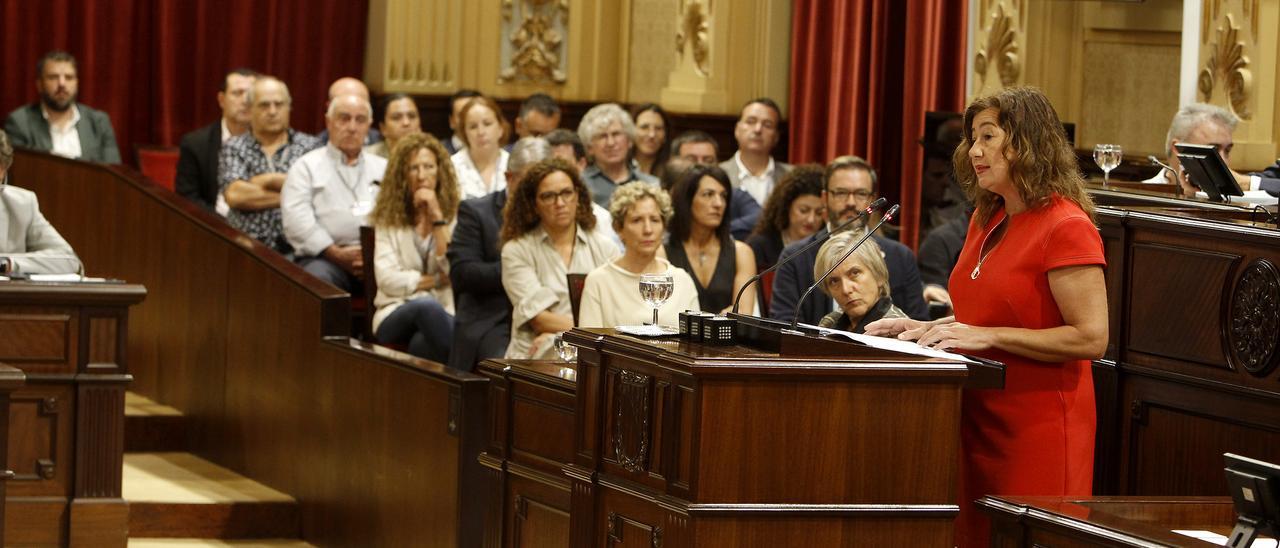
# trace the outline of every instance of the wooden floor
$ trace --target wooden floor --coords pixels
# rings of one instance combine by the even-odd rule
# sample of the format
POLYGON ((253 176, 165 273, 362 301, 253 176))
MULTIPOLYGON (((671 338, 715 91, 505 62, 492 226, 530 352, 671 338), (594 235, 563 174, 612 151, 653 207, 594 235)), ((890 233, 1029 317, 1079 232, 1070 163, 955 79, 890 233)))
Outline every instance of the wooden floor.
POLYGON ((270 502, 295 502, 293 497, 188 453, 126 453, 124 459, 123 486, 123 497, 130 502, 155 502, 197 504, 203 503, 270 502))

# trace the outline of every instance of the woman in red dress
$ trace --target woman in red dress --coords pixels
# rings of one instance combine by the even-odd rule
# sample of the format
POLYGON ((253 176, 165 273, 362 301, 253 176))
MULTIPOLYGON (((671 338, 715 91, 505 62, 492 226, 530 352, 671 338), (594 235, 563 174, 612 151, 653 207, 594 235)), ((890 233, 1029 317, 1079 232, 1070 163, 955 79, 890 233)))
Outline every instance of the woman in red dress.
POLYGON ((1066 496, 1090 496, 1096 421, 1090 359, 1101 357, 1106 348, 1108 324, 1103 268, 1105 263, 1101 239, 1092 219, 1094 209, 1058 116, 1046 97, 1035 88, 1012 88, 973 102, 964 113, 964 139, 954 156, 955 172, 976 206, 962 252, 949 280, 955 316, 927 323, 908 319, 882 320, 869 325, 866 333, 918 341, 920 345, 987 357, 1007 364, 1004 389, 964 391, 961 430, 960 516, 957 521, 956 544, 963 547, 988 545, 989 524, 972 503, 986 494, 1066 496))

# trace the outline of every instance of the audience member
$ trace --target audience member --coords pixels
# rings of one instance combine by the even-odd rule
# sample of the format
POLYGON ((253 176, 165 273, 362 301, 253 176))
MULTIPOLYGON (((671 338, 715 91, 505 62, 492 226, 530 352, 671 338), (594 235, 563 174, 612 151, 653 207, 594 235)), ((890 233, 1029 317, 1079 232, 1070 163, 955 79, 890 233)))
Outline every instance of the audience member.
MULTIPOLYGON (((1232 134, 1239 121, 1238 117, 1225 109, 1217 106, 1203 103, 1195 103, 1182 106, 1175 114, 1167 131, 1165 148, 1166 162, 1173 170, 1174 174, 1162 169, 1143 183, 1166 184, 1177 184, 1182 195, 1192 198, 1199 189, 1184 175, 1174 144, 1185 144, 1210 145, 1216 148, 1228 163, 1234 145, 1232 134)), ((1241 187, 1249 189, 1247 181, 1241 187)))
POLYGON ((326 126, 332 138, 328 145, 305 154, 289 170, 281 195, 281 206, 284 233, 297 254, 297 261, 307 272, 349 293, 358 293, 363 286, 356 281, 362 276, 363 264, 358 230, 376 201, 377 183, 384 175, 388 160, 363 153, 363 144, 372 122, 372 108, 368 101, 357 95, 342 95, 331 100, 326 117, 326 126))
MULTIPOLYGON (((756 271, 754 254, 749 246, 730 237, 727 219, 731 216, 732 210, 729 199, 732 188, 727 175, 717 165, 693 165, 686 170, 672 192, 675 212, 665 249, 666 255, 672 264, 689 272, 696 286, 702 311, 718 313, 730 310, 736 293, 756 271)), ((740 311, 750 313, 756 304, 754 291, 743 294, 740 311)))
POLYGON ((558 128, 544 135, 551 147, 553 155, 573 163, 580 173, 587 168, 587 161, 585 147, 577 134, 567 129, 558 128))
POLYGON ((463 200, 459 206, 455 230, 447 254, 450 264, 449 273, 457 306, 453 347, 450 354, 449 367, 469 371, 482 360, 503 357, 510 342, 512 307, 502 283, 501 250, 499 240, 508 193, 513 191, 531 165, 551 157, 552 149, 546 139, 533 137, 518 140, 513 146, 505 175, 508 187, 479 198, 463 200))
POLYGON ((934 135, 920 141, 925 153, 924 166, 921 183, 921 202, 920 237, 923 242, 931 231, 957 218, 963 217, 970 206, 967 198, 955 178, 951 161, 951 157, 960 141, 962 119, 958 116, 941 123, 934 135))
POLYGON ((219 156, 223 145, 232 138, 249 132, 252 115, 252 111, 248 100, 250 88, 257 76, 257 72, 244 68, 230 71, 222 81, 216 98, 222 113, 219 121, 186 134, 181 138, 179 158, 176 168, 175 185, 176 193, 205 208, 225 216, 229 209, 219 190, 219 156))
POLYGON ((28 190, 8 185, 8 172, 14 161, 13 148, 5 131, 0 131, 0 219, 3 219, 4 236, 0 241, 0 276, 10 276, 30 274, 56 274, 79 273, 82 267, 80 261, 71 247, 45 218, 40 211, 36 195, 28 190))
POLYGON ((645 103, 633 107, 630 112, 637 129, 637 137, 633 155, 633 159, 639 172, 648 174, 661 178, 663 169, 670 154, 667 144, 667 134, 671 127, 667 113, 660 106, 653 103, 645 103))
POLYGON ((735 188, 743 188, 760 206, 765 203, 775 184, 792 166, 774 160, 771 155, 779 139, 778 125, 781 119, 780 108, 771 98, 757 98, 746 103, 741 110, 734 132, 739 149, 731 159, 721 163, 720 167, 729 175, 735 188))
POLYGON ((77 63, 74 57, 64 51, 51 51, 43 56, 36 65, 36 84, 39 100, 15 110, 8 115, 4 127, 10 138, 13 146, 52 153, 61 156, 95 162, 118 164, 121 158, 109 115, 78 102, 78 80, 77 63))
MULTIPOLYGON (((907 318, 906 314, 892 303, 888 277, 888 269, 879 246, 871 239, 861 245, 832 272, 818 287, 835 301, 836 309, 823 317, 819 322, 819 326, 862 334, 867 324, 883 318, 907 318)), ((815 282, 860 239, 860 235, 852 231, 845 231, 834 235, 820 246, 813 275, 815 282)))
MULTIPOLYGON (((691 130, 683 133, 671 142, 671 155, 690 164, 713 165, 718 161, 718 146, 715 140, 707 133, 697 130, 691 130)), ((748 238, 759 218, 762 209, 760 204, 744 190, 740 188, 733 188, 731 199, 733 216, 730 220, 730 233, 736 240, 744 240, 748 238)))
POLYGON ((567 277, 569 273, 587 273, 617 256, 617 247, 606 237, 594 229, 597 220, 590 210, 590 194, 571 164, 556 157, 533 165, 511 194, 504 212, 504 221, 501 233, 503 285, 513 306, 512 335, 505 357, 539 359, 550 355, 552 336, 574 327, 567 277))
POLYGON ((457 174, 460 188, 464 199, 480 197, 505 188, 506 181, 504 175, 510 155, 503 147, 510 135, 510 128, 506 120, 501 117, 498 105, 490 97, 480 96, 467 100, 460 113, 463 131, 462 139, 465 146, 451 157, 457 174))
MULTIPOLYGON (((343 77, 336 80, 330 85, 325 106, 326 111, 335 98, 348 95, 360 97, 371 104, 371 96, 367 87, 361 80, 351 77, 343 77)), ((367 132, 363 145, 370 145, 382 140, 382 136, 376 128, 367 132)), ((318 136, 321 145, 329 143, 329 131, 326 127, 318 136)))
POLYGON ((636 129, 630 115, 616 103, 605 103, 591 108, 584 116, 578 128, 578 133, 587 150, 591 163, 582 173, 582 178, 591 192, 590 198, 600 206, 607 207, 612 194, 618 186, 635 181, 657 185, 659 180, 651 175, 639 172, 629 162, 631 149, 635 139, 636 129))
POLYGON ((394 93, 387 96, 383 101, 383 105, 379 127, 383 136, 383 140, 365 147, 365 152, 385 158, 390 158, 396 144, 406 136, 422 133, 419 111, 412 97, 403 93, 394 93))
POLYGON ((919 251, 918 264, 924 287, 924 299, 930 303, 937 302, 950 306, 949 281, 953 268, 957 262, 966 237, 971 215, 971 211, 934 229, 923 241, 919 251))
POLYGON ((535 93, 524 100, 521 104, 515 125, 515 132, 520 138, 543 136, 559 127, 561 116, 560 108, 553 98, 543 93, 535 93))
POLYGON ((274 77, 260 76, 253 83, 247 96, 251 110, 250 131, 229 139, 220 151, 219 164, 219 180, 221 193, 229 207, 227 218, 230 225, 280 253, 288 255, 293 251, 284 235, 281 220, 281 192, 287 173, 296 160, 319 145, 315 137, 290 129, 291 99, 287 85, 274 77))
POLYGON ((755 254, 758 272, 774 265, 783 249, 792 243, 806 239, 821 229, 827 217, 822 198, 822 183, 824 167, 818 164, 807 164, 794 167, 784 175, 768 200, 753 233, 746 241, 755 254))
POLYGON ((377 283, 376 310, 372 322, 377 340, 386 343, 407 344, 410 354, 442 363, 448 363, 454 328, 454 305, 446 254, 451 238, 460 197, 456 179, 446 150, 433 136, 420 133, 403 137, 389 162, 370 221, 375 228, 374 271, 377 283))
MULTIPOLYGON (((857 156, 841 156, 829 163, 824 174, 823 202, 827 212, 827 226, 810 237, 787 246, 779 257, 779 261, 785 261, 802 247, 815 239, 825 237, 831 229, 853 218, 876 199, 878 192, 878 177, 871 165, 857 156)), ((833 309, 833 301, 814 292, 801 304, 800 297, 813 282, 812 273, 818 250, 814 248, 784 264, 776 271, 769 309, 769 317, 790 322, 799 309, 799 322, 816 324, 833 309)), ((892 301, 912 318, 928 319, 928 308, 923 298, 923 288, 915 258, 912 252, 902 244, 874 233, 871 238, 881 247, 888 268, 892 301)), ((868 228, 865 219, 852 229, 861 235, 868 228)))
POLYGON ((448 119, 448 124, 452 133, 449 138, 441 140, 451 155, 455 154, 466 146, 461 136, 463 126, 461 116, 462 108, 473 98, 482 97, 478 91, 471 89, 460 89, 450 97, 450 113, 448 119))
POLYGON ((671 276, 673 283, 672 293, 659 309, 657 324, 665 326, 676 326, 680 311, 700 309, 697 290, 689 274, 656 254, 663 244, 664 231, 673 213, 670 197, 666 191, 651 185, 625 185, 614 193, 610 205, 613 228, 622 239, 625 251, 623 255, 596 268, 586 278, 581 300, 578 325, 584 327, 613 327, 621 325, 639 325, 653 322, 652 309, 641 297, 639 286, 643 274, 665 274, 671 276))

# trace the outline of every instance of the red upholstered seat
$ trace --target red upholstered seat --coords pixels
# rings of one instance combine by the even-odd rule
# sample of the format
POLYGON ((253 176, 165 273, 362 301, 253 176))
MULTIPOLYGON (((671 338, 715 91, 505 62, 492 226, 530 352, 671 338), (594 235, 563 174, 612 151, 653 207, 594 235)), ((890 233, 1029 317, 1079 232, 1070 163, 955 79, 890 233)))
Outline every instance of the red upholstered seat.
POLYGON ((179 157, 179 147, 143 146, 139 146, 137 150, 137 157, 140 170, 144 175, 159 185, 173 192, 175 186, 176 168, 179 157))

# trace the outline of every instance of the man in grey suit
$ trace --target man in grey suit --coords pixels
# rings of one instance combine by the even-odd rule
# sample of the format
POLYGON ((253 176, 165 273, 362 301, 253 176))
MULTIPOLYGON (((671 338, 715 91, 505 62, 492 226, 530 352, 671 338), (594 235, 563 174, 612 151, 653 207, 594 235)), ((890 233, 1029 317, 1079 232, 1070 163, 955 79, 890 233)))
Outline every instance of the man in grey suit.
POLYGON ((40 101, 21 107, 10 113, 5 122, 5 131, 9 134, 14 146, 53 153, 62 156, 103 163, 120 163, 121 159, 111 121, 107 114, 77 102, 78 90, 78 78, 75 58, 66 52, 52 51, 41 58, 36 67, 36 86, 40 101))
POLYGON ((731 159, 720 163, 720 167, 728 174, 734 187, 747 192, 762 208, 776 184, 792 165, 776 161, 770 156, 779 139, 778 125, 781 119, 779 106, 772 99, 761 97, 747 102, 742 108, 734 133, 739 149, 731 159))
POLYGON ((0 275, 76 273, 81 270, 81 263, 70 246, 40 213, 36 196, 32 191, 7 185, 8 171, 13 161, 13 149, 5 132, 0 131, 0 275))

